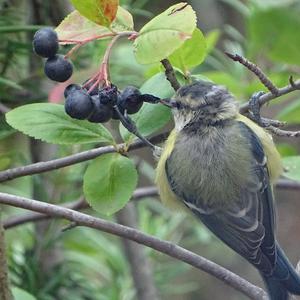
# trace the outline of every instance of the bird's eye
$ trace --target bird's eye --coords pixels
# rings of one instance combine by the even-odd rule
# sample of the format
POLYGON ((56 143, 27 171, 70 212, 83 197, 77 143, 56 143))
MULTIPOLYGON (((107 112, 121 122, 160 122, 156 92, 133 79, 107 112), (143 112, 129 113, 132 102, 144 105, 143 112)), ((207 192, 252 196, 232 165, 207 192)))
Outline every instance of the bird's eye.
POLYGON ((182 107, 181 103, 175 100, 171 100, 170 103, 171 107, 174 108, 180 109, 182 107))

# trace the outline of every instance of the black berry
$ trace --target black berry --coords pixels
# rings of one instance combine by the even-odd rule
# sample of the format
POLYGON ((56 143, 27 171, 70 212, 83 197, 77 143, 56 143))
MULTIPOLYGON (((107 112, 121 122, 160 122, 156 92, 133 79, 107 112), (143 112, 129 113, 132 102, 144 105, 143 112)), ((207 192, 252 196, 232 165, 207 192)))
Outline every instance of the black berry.
POLYGON ((69 79, 72 75, 73 71, 73 67, 71 63, 61 55, 55 55, 54 57, 50 58, 47 59, 44 69, 46 76, 52 80, 59 82, 63 82, 69 79))
POLYGON ((66 101, 65 102, 65 110, 68 115, 73 118, 83 120, 81 119, 85 119, 92 113, 93 109, 93 104, 90 96, 83 90, 75 90, 68 94, 66 101))
POLYGON ((128 86, 122 91, 118 100, 118 107, 122 108, 123 110, 127 110, 128 114, 133 114, 138 112, 142 106, 143 104, 143 100, 142 100, 140 91, 136 88, 132 86, 128 86))
POLYGON ((111 85, 111 87, 105 87, 99 90, 99 98, 101 103, 107 105, 114 106, 116 103, 117 105, 118 95, 118 90, 116 86, 115 85, 111 85))
POLYGON ((88 119, 90 122, 97 123, 103 123, 109 121, 112 117, 112 108, 111 106, 100 103, 100 100, 98 96, 97 95, 91 97, 93 105, 93 111, 91 115, 90 115, 88 119))
POLYGON ((34 36, 33 39, 33 48, 36 54, 43 57, 49 58, 55 56, 58 50, 59 46, 57 33, 51 28, 47 27, 48 28, 43 28, 37 31, 34 36))
POLYGON ((71 84, 67 86, 64 91, 64 95, 65 99, 67 98, 69 94, 76 90, 80 90, 81 88, 81 86, 76 84, 71 84))

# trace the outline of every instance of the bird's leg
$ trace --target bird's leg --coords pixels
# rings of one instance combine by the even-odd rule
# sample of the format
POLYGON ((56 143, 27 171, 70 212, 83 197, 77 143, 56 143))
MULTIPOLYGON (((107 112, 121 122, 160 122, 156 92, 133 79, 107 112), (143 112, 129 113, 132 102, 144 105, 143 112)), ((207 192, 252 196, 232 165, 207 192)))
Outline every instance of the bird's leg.
POLYGON ((263 90, 252 95, 249 101, 249 113, 248 117, 262 127, 267 127, 272 126, 277 127, 281 127, 285 125, 285 122, 283 122, 266 118, 261 117, 260 110, 261 109, 260 98, 264 93, 263 90))
POLYGON ((134 122, 128 115, 126 110, 125 109, 124 116, 117 106, 114 106, 114 108, 118 115, 120 120, 123 125, 128 131, 132 133, 140 139, 154 151, 155 151, 157 147, 150 142, 150 141, 140 134, 134 122))

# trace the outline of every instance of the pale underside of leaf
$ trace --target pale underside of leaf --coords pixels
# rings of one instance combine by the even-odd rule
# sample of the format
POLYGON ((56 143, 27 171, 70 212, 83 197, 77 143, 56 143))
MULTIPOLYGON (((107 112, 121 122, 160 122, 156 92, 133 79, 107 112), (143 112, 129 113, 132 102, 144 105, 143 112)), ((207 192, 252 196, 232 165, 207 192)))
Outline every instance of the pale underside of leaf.
POLYGON ((116 17, 111 26, 112 30, 108 28, 97 24, 91 21, 82 15, 76 10, 69 14, 60 24, 56 29, 58 36, 60 41, 65 41, 60 44, 72 44, 78 42, 83 42, 94 38, 98 38, 104 35, 113 34, 112 29, 115 33, 116 32, 132 31, 134 26, 132 15, 128 11, 123 8, 119 6, 116 17))

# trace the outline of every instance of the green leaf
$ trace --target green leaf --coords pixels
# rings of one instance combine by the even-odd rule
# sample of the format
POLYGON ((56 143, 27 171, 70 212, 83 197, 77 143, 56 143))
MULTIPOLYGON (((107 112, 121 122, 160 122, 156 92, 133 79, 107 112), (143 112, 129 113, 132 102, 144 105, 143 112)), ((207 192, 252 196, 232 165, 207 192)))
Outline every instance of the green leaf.
POLYGON ((32 295, 30 294, 26 291, 17 287, 13 287, 12 290, 13 295, 14 299, 15 300, 36 300, 36 298, 32 295))
POLYGON ((85 1, 79 0, 71 0, 72 3, 77 10, 78 10, 80 14, 99 25, 104 25, 102 26, 108 27, 112 22, 115 19, 118 7, 119 1, 117 0, 83 0, 85 1))
POLYGON ((300 122, 300 103, 299 99, 290 104, 281 111, 277 116, 278 119, 282 121, 286 121, 292 124, 299 124, 300 122))
POLYGON ((210 31, 205 35, 206 44, 207 48, 206 50, 208 54, 209 53, 213 50, 217 43, 220 37, 220 30, 216 30, 218 29, 210 31))
POLYGON ((291 179, 294 180, 300 181, 300 156, 290 156, 282 158, 282 160, 284 167, 286 170, 284 174, 286 177, 291 179))
POLYGON ((291 156, 295 156, 299 153, 296 147, 287 143, 279 143, 281 144, 276 144, 276 147, 281 157, 291 156))
POLYGON ((40 139, 49 143, 62 144, 79 144, 97 142, 113 143, 113 139, 109 131, 102 125, 90 123, 87 121, 76 120, 71 118, 65 113, 63 105, 43 103, 37 103, 35 104, 31 104, 19 107, 6 114, 6 119, 9 125, 18 130, 28 135, 37 139, 40 139))
POLYGON ((177 67, 185 73, 190 69, 202 63, 206 55, 206 44, 205 39, 200 29, 196 28, 193 33, 192 38, 184 42, 184 44, 178 49, 169 56, 169 60, 174 67, 177 67))
POLYGON ((89 204, 97 211, 103 214, 110 215, 120 210, 130 199, 136 187, 138 178, 136 169, 132 161, 126 157, 123 156, 118 153, 104 154, 91 162, 84 176, 84 194, 89 204))
POLYGON ((280 7, 267 10, 256 10, 251 16, 249 20, 249 30, 250 36, 249 41, 251 41, 250 48, 253 53, 259 55, 262 53, 271 59, 279 62, 298 65, 300 64, 299 47, 300 49, 300 34, 295 34, 295 30, 300 27, 299 8, 292 9, 288 7, 280 7))
POLYGON ((182 2, 172 6, 162 13, 154 18, 149 22, 140 30, 138 38, 134 41, 134 50, 138 62, 142 64, 148 64, 158 62, 169 56, 185 42, 186 40, 191 38, 196 26, 196 16, 195 12, 190 5, 182 2))
MULTIPOLYGON (((80 14, 79 12, 75 10, 66 17, 60 24, 56 29, 58 35, 60 40, 86 41, 86 40, 109 34, 112 34, 112 32, 109 28, 96 24, 80 14)), ((132 16, 128 11, 123 8, 119 6, 116 17, 111 26, 112 29, 117 32, 128 31, 133 30, 133 20, 132 16)), ((73 42, 65 42, 65 44, 71 43, 73 42)))
MULTIPOLYGON (((162 128, 170 121, 171 117, 171 113, 169 108, 163 105, 159 104, 153 104, 145 103, 139 112, 131 117, 135 123, 139 131, 143 136, 147 136, 153 133, 162 128)), ((155 75, 145 82, 144 84, 140 89, 141 92, 145 94, 149 93, 158 97, 163 98, 169 98, 175 93, 170 84, 165 77, 165 73, 160 73, 155 75)), ((128 143, 136 137, 129 132, 120 124, 120 132, 123 139, 128 143)))

